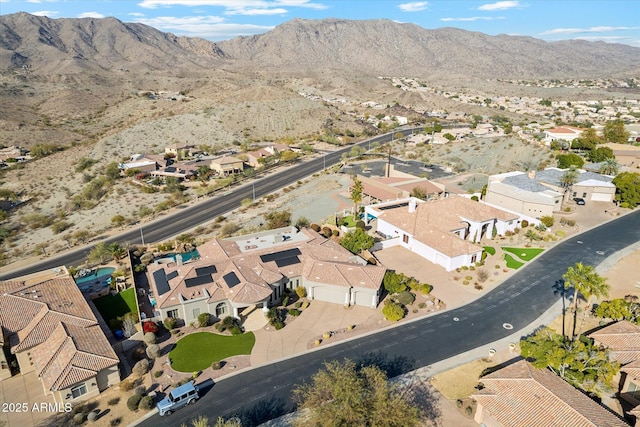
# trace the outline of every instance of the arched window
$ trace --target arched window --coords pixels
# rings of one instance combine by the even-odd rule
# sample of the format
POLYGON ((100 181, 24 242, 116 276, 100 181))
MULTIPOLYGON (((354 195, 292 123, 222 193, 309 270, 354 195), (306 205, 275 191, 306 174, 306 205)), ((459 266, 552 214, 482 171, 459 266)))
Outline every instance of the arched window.
POLYGON ((215 309, 216 315, 216 317, 221 318, 228 313, 228 311, 227 304, 224 302, 220 302, 222 303, 217 304, 215 309))

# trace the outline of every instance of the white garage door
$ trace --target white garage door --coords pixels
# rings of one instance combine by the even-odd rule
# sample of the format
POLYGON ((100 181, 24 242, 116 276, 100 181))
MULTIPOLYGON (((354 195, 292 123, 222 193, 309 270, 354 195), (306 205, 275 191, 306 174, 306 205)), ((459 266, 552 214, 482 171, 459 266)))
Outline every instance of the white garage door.
POLYGON ((355 298, 354 305, 364 306, 366 307, 370 307, 372 306, 372 302, 375 295, 376 294, 372 291, 371 293, 362 291, 355 293, 354 298, 355 298))
POLYGON ((330 302, 338 304, 345 304, 346 298, 345 296, 347 291, 346 289, 339 289, 322 286, 313 288, 314 294, 314 299, 324 301, 330 302))
POLYGON ((593 194, 592 192, 591 200, 594 201, 601 201, 608 202, 612 201, 612 194, 606 193, 600 193, 594 192, 593 194))

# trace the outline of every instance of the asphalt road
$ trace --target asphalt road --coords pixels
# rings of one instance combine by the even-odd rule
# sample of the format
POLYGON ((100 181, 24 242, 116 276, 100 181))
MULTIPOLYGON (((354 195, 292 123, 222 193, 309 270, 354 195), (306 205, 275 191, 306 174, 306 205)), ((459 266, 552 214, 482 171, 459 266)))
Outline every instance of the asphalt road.
MULTIPOLYGON (((408 129, 397 129, 392 133, 381 135, 304 162, 301 162, 281 171, 270 173, 263 178, 254 180, 247 184, 232 187, 226 192, 189 207, 183 207, 177 212, 170 215, 163 216, 156 220, 118 235, 101 241, 109 243, 114 241, 135 244, 141 244, 143 236, 145 243, 160 242, 202 224, 209 222, 215 218, 241 206, 241 201, 246 198, 259 198, 305 178, 313 174, 340 162, 342 154, 351 150, 354 145, 369 149, 372 143, 385 143, 391 141, 395 133, 400 132, 407 135, 412 133, 412 128, 408 129)), ((93 244, 49 258, 22 268, 0 274, 0 280, 5 280, 43 270, 56 268, 62 265, 69 266, 78 266, 84 262, 90 250, 97 242, 93 244)))
POLYGON ((291 399, 292 390, 296 384, 306 381, 322 367, 323 362, 335 359, 349 358, 356 361, 373 361, 390 369, 390 377, 437 362, 508 336, 532 323, 562 296, 561 275, 577 261, 595 266, 614 253, 640 240, 640 214, 639 210, 568 240, 547 251, 485 296, 465 306, 364 337, 251 370, 217 382, 202 385, 203 397, 192 406, 178 411, 169 417, 154 416, 142 422, 141 426, 157 427, 182 425, 203 414, 213 421, 218 417, 239 416, 245 426, 252 426, 294 410, 295 406, 291 399), (505 329, 504 324, 510 324, 514 330, 505 329))

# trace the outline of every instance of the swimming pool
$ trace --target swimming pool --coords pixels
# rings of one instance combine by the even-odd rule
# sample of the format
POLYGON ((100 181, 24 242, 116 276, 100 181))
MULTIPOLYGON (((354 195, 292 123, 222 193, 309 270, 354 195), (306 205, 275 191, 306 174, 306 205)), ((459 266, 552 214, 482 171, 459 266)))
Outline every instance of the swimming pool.
MULTIPOLYGON (((199 259, 200 255, 196 248, 193 251, 180 253, 182 257, 182 262, 185 263, 191 260, 199 259)), ((160 258, 164 259, 167 258, 172 258, 175 263, 176 259, 176 253, 169 253, 164 255, 160 258)))
POLYGON ((83 277, 77 278, 76 277, 75 281, 78 286, 82 288, 80 285, 91 283, 100 282, 104 282, 115 271, 115 267, 104 267, 91 271, 93 272, 83 277))

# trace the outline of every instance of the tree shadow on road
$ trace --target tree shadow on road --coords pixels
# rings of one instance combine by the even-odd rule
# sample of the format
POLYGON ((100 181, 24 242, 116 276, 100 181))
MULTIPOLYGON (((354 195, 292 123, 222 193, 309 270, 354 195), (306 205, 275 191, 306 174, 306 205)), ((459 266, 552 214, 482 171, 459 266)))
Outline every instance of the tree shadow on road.
POLYGON ((291 409, 282 398, 273 397, 271 398, 262 400, 258 402, 250 407, 243 407, 237 412, 233 416, 241 420, 242 426, 257 426, 271 420, 282 416, 289 412, 291 409))
POLYGON ((388 378, 392 378, 409 372, 415 369, 415 360, 405 356, 399 355, 392 357, 381 351, 373 353, 368 353, 363 355, 355 361, 356 365, 360 367, 369 366, 373 365, 385 372, 388 378))

